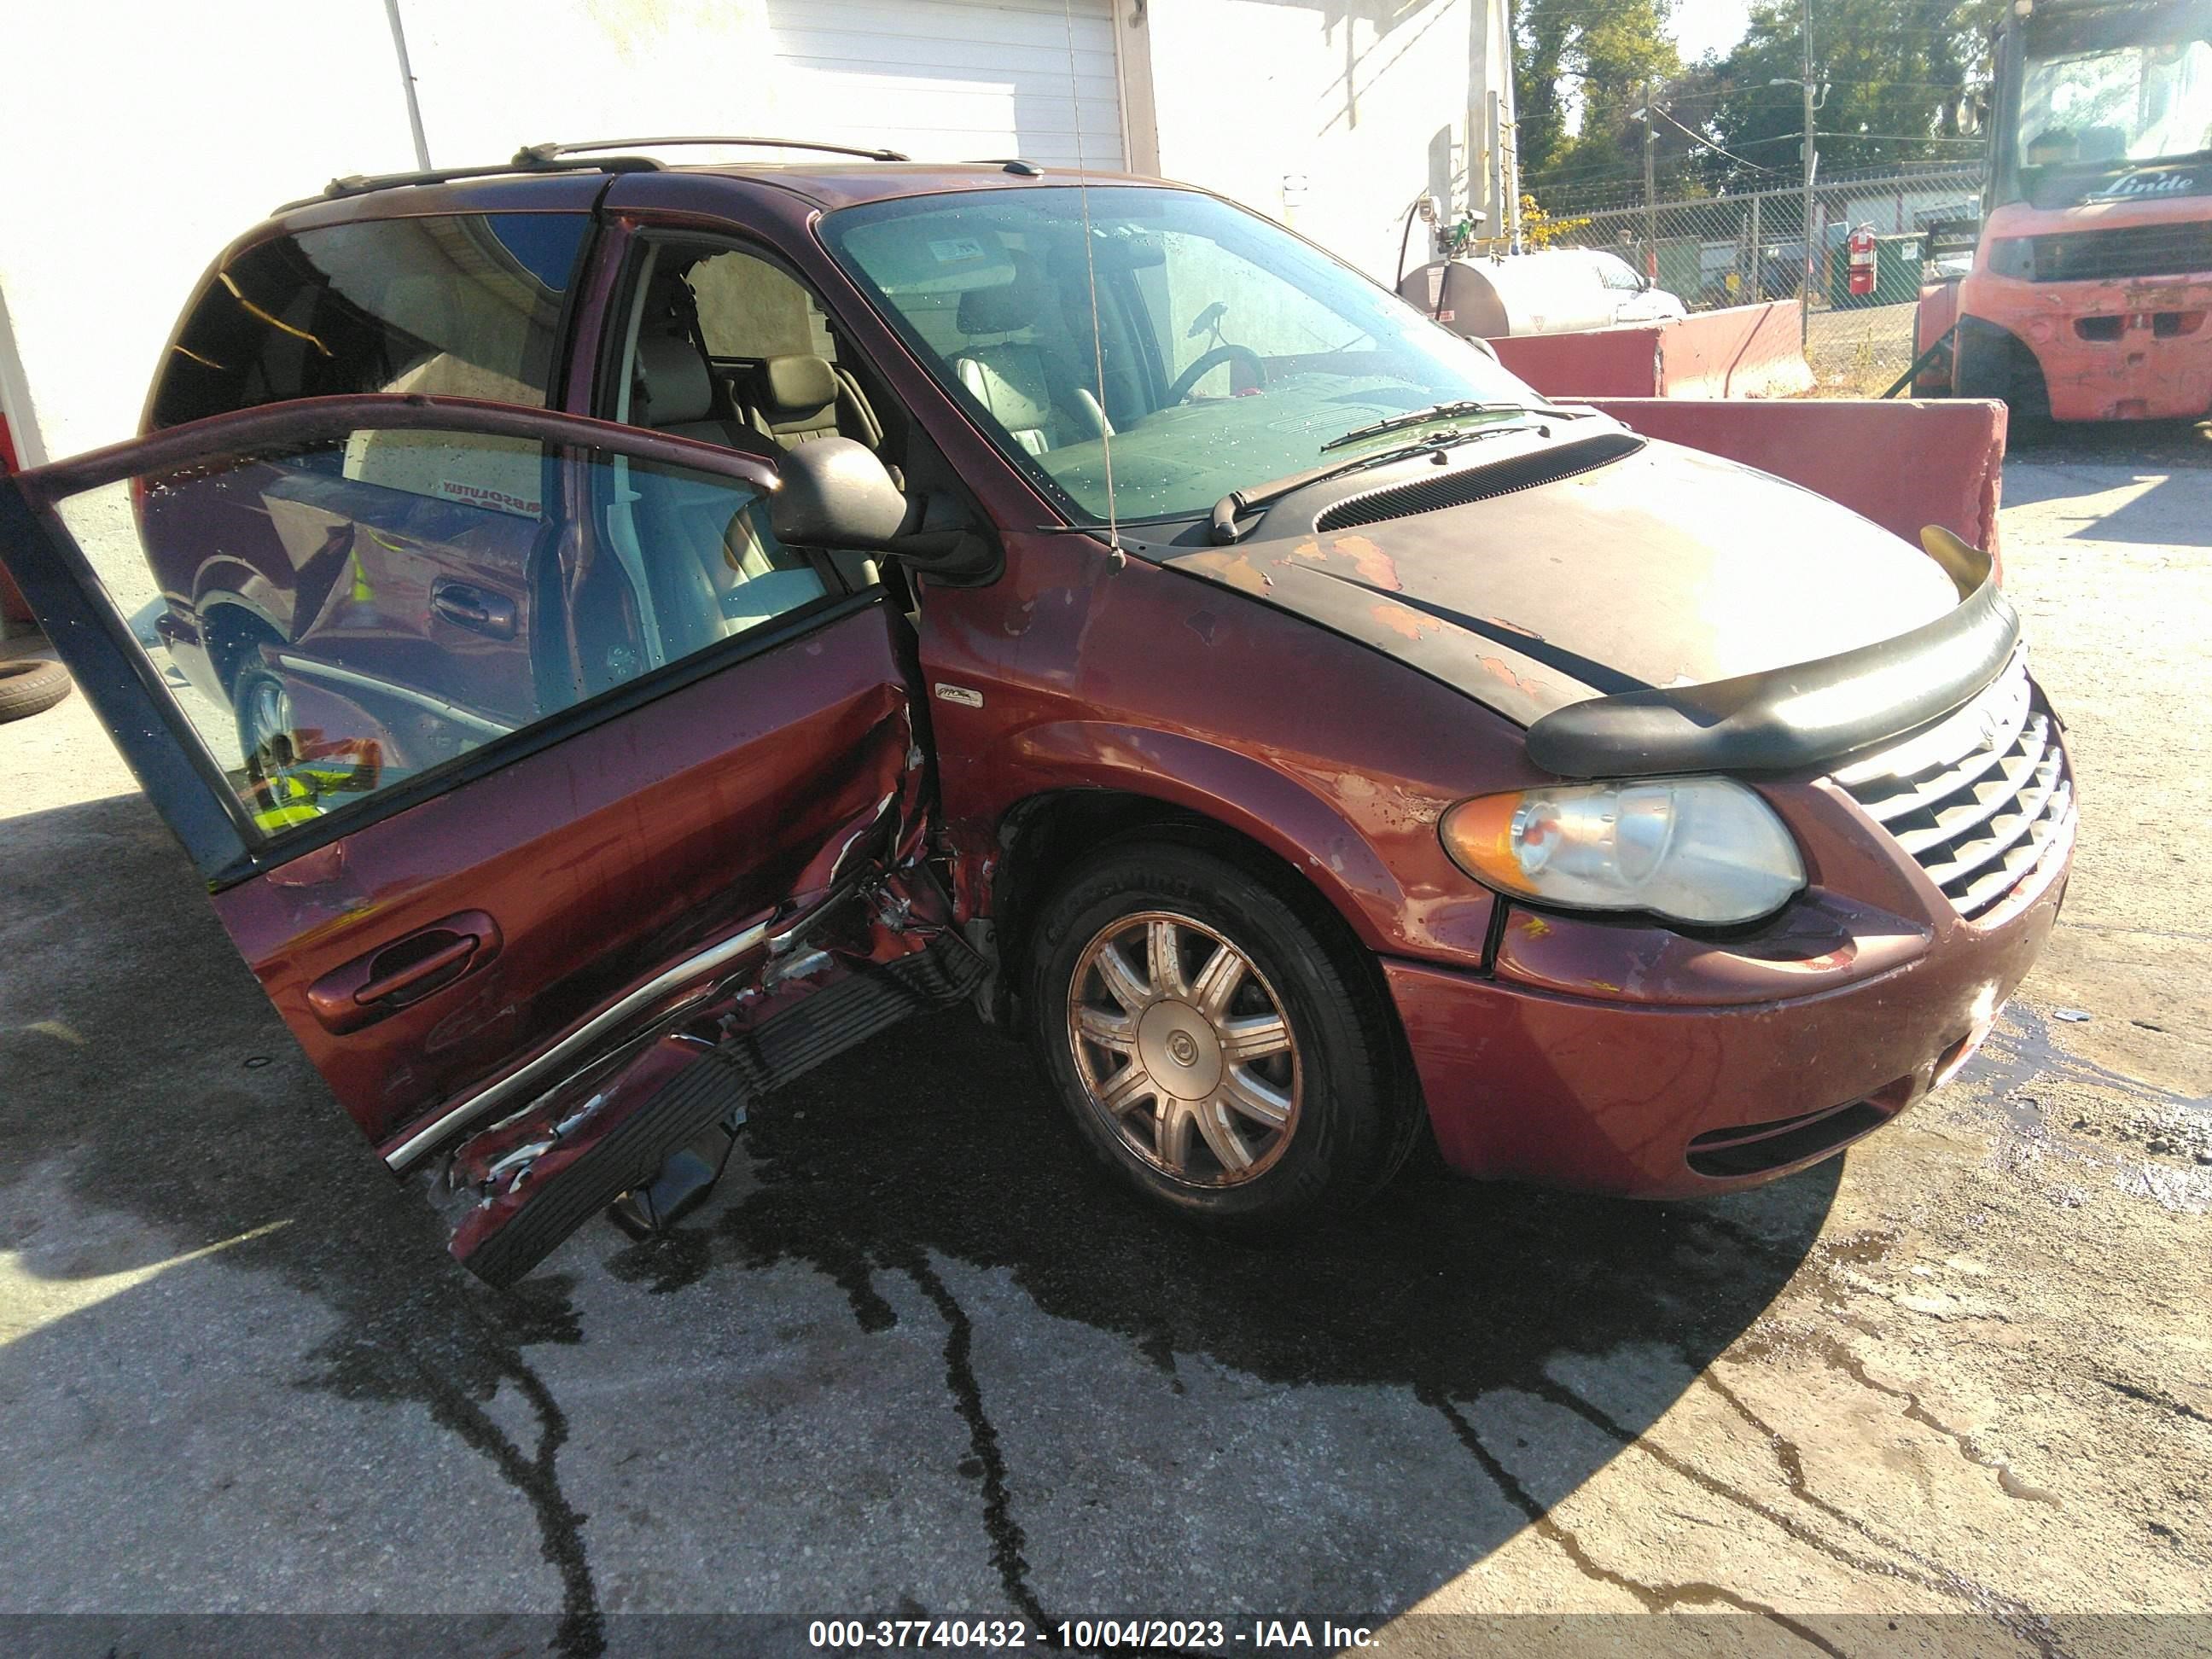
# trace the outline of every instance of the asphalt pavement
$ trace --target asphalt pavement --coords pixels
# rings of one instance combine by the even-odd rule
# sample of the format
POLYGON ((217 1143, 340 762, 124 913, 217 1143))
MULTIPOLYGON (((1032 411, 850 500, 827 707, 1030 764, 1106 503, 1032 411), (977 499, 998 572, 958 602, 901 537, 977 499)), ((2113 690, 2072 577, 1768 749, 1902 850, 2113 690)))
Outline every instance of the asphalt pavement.
POLYGON ((1417 1176, 1372 1212, 1275 1249, 1194 1237, 1094 1180, 1063 1133, 1026 1053, 957 1012, 901 1027, 763 1106, 715 1200, 675 1237, 642 1246, 593 1223, 513 1294, 487 1292, 453 1266, 423 1195, 385 1177, 274 1017, 81 698, 0 731, 0 1614, 105 1615, 0 1625, 0 1643, 53 1653, 392 1645, 495 1654, 807 1644, 807 1620, 983 1619, 1051 1637, 1062 1620, 1229 1618, 1232 1650, 1264 1648, 1272 1617, 1377 1630, 1401 1650, 2200 1651, 2212 1644, 2212 841, 2207 841, 2212 484, 2197 439, 2033 441, 2007 468, 2003 556, 2041 678, 2069 724, 2085 809, 2078 866, 2052 948, 1964 1077, 1844 1158, 1759 1191, 1706 1204, 1633 1205, 1417 1176), (194 1623, 213 1613, 443 1615, 415 1626, 194 1623), (781 1615, 780 1626, 669 1624, 642 1614, 781 1615), (1651 1611, 1741 1613, 1740 1620, 1607 1622, 1651 1611))

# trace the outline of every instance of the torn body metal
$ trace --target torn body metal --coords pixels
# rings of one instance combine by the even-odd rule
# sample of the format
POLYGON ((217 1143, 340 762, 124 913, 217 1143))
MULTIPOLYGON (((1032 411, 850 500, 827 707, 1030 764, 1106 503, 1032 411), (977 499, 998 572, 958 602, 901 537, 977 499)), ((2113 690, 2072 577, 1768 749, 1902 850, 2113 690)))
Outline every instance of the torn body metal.
POLYGON ((720 1121, 734 1126, 767 1092, 916 1010, 963 996, 982 975, 982 963, 959 937, 946 895, 925 862, 927 831, 921 750, 908 747, 906 771, 873 811, 827 838, 789 904, 736 935, 748 945, 635 1021, 613 1049, 519 1110, 461 1142, 447 1164, 445 1182, 475 1200, 455 1227, 452 1253, 481 1275, 502 1284, 526 1271, 581 1218, 651 1180, 668 1155, 720 1121))

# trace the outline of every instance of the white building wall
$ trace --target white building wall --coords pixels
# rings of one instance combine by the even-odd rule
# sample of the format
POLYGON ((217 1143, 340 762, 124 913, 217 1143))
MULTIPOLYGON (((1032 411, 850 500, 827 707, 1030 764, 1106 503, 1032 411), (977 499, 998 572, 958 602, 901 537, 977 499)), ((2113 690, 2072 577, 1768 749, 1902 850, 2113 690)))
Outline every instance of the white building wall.
POLYGON ((801 114, 783 108, 763 0, 399 0, 432 165, 447 167, 505 161, 522 143, 668 135, 813 133, 801 114))
POLYGON ((134 433, 153 373, 183 301, 215 253, 283 199, 313 193, 336 174, 407 169, 415 160, 383 0, 104 0, 16 7, 3 27, 12 71, 0 118, 0 294, 21 361, 21 378, 0 371, 0 398, 27 464, 121 439, 134 433))
MULTIPOLYGON (((160 353, 191 285, 221 247, 283 201, 316 193, 333 175, 407 170, 417 161, 386 0, 100 0, 20 8, 6 30, 16 74, 0 113, 0 404, 27 463, 132 434, 160 353)), ((1505 0, 1115 0, 1130 164, 1212 188, 1282 220, 1387 283, 1407 204, 1424 190, 1462 207, 1473 67, 1505 0)), ((767 0, 399 0, 430 161, 440 167, 502 161, 519 143, 559 137, 818 130, 823 115, 805 73, 779 74, 767 0)), ((1425 233, 1417 226, 1409 258, 1426 258, 1425 233)))
MULTIPOLYGON (((1146 9, 1158 169, 1164 176, 1208 187, 1290 225, 1387 284, 1391 281, 1407 210, 1420 193, 1433 193, 1455 214, 1468 204, 1464 175, 1473 61, 1499 0, 1153 0, 1146 9)), ((1416 224, 1407 257, 1413 265, 1431 256, 1425 233, 1416 224)))

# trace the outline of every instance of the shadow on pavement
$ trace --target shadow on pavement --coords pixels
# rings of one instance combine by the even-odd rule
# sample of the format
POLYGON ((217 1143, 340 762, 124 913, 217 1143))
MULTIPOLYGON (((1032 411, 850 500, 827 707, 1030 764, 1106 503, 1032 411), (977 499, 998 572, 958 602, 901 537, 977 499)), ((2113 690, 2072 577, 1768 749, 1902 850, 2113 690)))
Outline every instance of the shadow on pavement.
MULTIPOLYGON (((2045 465, 2071 463, 2130 469, 2139 472, 2212 467, 2212 422, 2055 422, 2014 415, 2008 421, 2007 459, 2045 465)), ((2014 494, 2008 483, 2006 502, 2013 505, 2014 494)))
MULTIPOLYGON (((1362 1540, 1395 1612, 1534 1523, 1647 1427, 1771 1301, 1810 1249, 1834 1192, 1839 1165, 1711 1206, 1642 1206, 1460 1182, 1420 1170, 1370 1211, 1279 1248, 1250 1248, 1194 1234, 1138 1206, 1079 1154, 1024 1050, 957 1011, 909 1024, 763 1105, 746 1133, 750 1169, 697 1226, 637 1246, 600 1223, 513 1295, 485 1292, 445 1257, 442 1226, 419 1195, 385 1180, 236 960, 183 862, 140 798, 128 795, 7 821, 0 906, 0 1179, 17 1188, 34 1168, 62 1188, 56 1212, 125 1212, 159 1243, 91 1247, 33 1208, 0 1214, 0 1243, 23 1273, 56 1281, 118 1273, 170 1253, 237 1240, 212 1260, 276 1275, 329 1310, 337 1325, 307 1355, 271 1354, 307 1389, 422 1407, 529 1502, 544 1558, 565 1586, 564 1648, 595 1652, 605 1633, 583 1519, 563 1493, 557 1467, 568 1421, 531 1364, 532 1347, 580 1340, 571 1293, 594 1257, 629 1284, 627 1320, 683 1324, 684 1297, 655 1296, 713 1279, 741 1297, 748 1272, 803 1262, 836 1282, 863 1332, 896 1323, 884 1276, 902 1275, 945 1322, 945 1384, 968 1435, 981 1510, 980 1534, 1011 1601, 1035 1619, 1065 1616, 1033 1587, 1020 1470, 1010 1467, 975 1355, 979 1323, 1001 1316, 962 1307, 950 1263, 1000 1272, 1043 1313, 1118 1337, 1170 1378, 1194 1356, 1271 1385, 1372 1385, 1402 1390, 1437 1413, 1469 1457, 1466 1479, 1496 1487, 1491 1521, 1443 1534, 1413 1514, 1391 1535, 1362 1540), (1503 1390, 1525 1395, 1575 1428, 1534 1450, 1503 1450, 1477 1428, 1472 1402, 1503 1390), (530 1411, 489 1409, 502 1387, 515 1389, 530 1411)), ((1745 1604, 1714 1586, 1639 1585, 1577 1556, 1583 1575, 1652 1604, 1745 1604)), ((15 1364, 69 1365, 70 1317, 0 1352, 0 1398, 15 1364)), ((1079 1419, 1091 1378, 1079 1365, 1037 1377, 1079 1419)), ((1294 1558, 1276 1563, 1264 1590, 1305 1582, 1294 1558)), ((254 1342, 249 1296, 226 1340, 254 1342)), ((1227 1517, 1202 1536, 1239 1535, 1227 1517)), ((1375 1484, 1410 1478, 1378 1466, 1375 1484)))

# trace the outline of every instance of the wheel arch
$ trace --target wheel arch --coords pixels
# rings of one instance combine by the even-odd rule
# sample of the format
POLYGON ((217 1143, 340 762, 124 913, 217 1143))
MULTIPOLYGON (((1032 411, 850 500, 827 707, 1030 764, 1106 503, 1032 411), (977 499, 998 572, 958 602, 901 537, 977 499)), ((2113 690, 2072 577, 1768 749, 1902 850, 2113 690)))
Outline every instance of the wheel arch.
POLYGON ((221 589, 204 595, 197 605, 203 639, 211 666, 226 695, 230 695, 246 655, 260 642, 283 643, 284 629, 261 607, 246 598, 221 589))
POLYGON ((2031 343, 2008 326, 1969 308, 1970 298, 1962 289, 1953 349, 1952 394, 1966 398, 1992 397, 2008 404, 2021 404, 2024 412, 2032 413, 2048 404, 2048 380, 2041 361, 2031 343))
POLYGON ((1187 736, 1094 722, 1060 722, 1024 733, 1022 769, 1037 785, 1011 800, 994 823, 994 865, 987 878, 991 914, 1002 944, 1018 950, 1036 901, 1073 855, 1103 839, 1147 828, 1214 837, 1263 874, 1288 884, 1301 903, 1317 903, 1369 953, 1389 950, 1407 897, 1397 878, 1346 814, 1305 783, 1237 751, 1187 736))
POLYGON ((1356 1001, 1364 1001, 1382 1047, 1383 1086, 1392 1104, 1394 1126, 1378 1155, 1374 1183, 1378 1187, 1400 1168, 1428 1132, 1428 1112, 1411 1044, 1376 948, 1310 872, 1235 824, 1164 797, 1127 788, 1097 787, 1042 790, 1013 804, 1001 819, 1000 854, 991 881, 1000 956, 995 1018, 1019 1026, 1030 1015, 1020 1000, 1028 998, 1037 967, 1032 949, 1036 925, 1065 874, 1109 849, 1142 842, 1169 842, 1213 854, 1254 878, 1305 924, 1342 975, 1356 1001))

